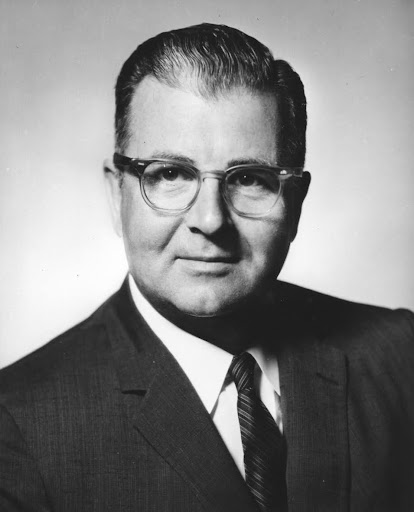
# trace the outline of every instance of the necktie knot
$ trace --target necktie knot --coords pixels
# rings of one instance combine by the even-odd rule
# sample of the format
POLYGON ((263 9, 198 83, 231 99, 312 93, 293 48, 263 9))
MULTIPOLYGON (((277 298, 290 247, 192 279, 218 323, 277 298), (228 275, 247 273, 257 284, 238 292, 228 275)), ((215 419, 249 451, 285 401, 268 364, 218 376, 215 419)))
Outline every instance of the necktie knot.
POLYGON ((254 385, 254 371, 256 363, 252 355, 246 352, 242 353, 242 354, 234 356, 231 364, 229 369, 229 373, 234 381, 236 385, 238 392, 249 389, 253 389, 254 385))

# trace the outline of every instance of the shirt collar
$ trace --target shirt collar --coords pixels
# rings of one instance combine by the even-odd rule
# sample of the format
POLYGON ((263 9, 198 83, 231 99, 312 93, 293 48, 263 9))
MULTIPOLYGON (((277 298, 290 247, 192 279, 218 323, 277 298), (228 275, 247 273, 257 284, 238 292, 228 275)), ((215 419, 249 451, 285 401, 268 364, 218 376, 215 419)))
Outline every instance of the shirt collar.
POLYGON ((178 362, 192 384, 208 412, 212 412, 223 386, 233 356, 226 351, 181 329, 161 315, 154 308, 141 293, 131 275, 129 275, 129 284, 133 300, 137 308, 150 327, 171 353, 178 362))
POLYGON ((281 395, 280 390, 279 369, 277 359, 275 354, 265 348, 260 346, 256 346, 248 350, 255 359, 263 374, 267 379, 273 388, 279 396, 281 395))

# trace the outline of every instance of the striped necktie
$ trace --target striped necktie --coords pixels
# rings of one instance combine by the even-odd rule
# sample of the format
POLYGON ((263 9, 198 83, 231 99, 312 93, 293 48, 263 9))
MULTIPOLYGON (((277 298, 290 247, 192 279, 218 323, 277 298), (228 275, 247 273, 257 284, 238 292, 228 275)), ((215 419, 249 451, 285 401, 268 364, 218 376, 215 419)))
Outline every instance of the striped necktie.
POLYGON ((286 456, 285 442, 273 418, 254 390, 254 378, 255 360, 249 353, 244 353, 234 357, 229 369, 229 373, 235 382, 238 393, 238 414, 244 453, 245 476, 247 484, 262 512, 276 511, 281 512, 287 510, 287 500, 285 476, 286 456))

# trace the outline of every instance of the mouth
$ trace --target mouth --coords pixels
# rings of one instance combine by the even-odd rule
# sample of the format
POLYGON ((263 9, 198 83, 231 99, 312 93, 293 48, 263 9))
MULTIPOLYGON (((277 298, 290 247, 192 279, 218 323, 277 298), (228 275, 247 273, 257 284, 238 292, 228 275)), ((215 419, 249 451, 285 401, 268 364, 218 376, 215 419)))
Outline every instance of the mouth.
POLYGON ((223 276, 230 273, 239 260, 240 259, 234 256, 224 255, 204 256, 200 255, 186 255, 177 259, 181 261, 186 273, 191 275, 202 276, 212 275, 217 276, 223 276))
POLYGON ((238 257, 226 255, 208 256, 200 255, 198 256, 182 256, 178 259, 189 261, 209 263, 235 263, 239 261, 238 257))

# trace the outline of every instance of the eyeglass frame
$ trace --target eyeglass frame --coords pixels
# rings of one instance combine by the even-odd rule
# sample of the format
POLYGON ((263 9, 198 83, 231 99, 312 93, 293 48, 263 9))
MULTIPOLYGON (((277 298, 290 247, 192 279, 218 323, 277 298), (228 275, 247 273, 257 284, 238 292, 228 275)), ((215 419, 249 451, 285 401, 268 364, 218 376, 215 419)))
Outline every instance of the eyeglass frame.
POLYGON ((273 165, 251 164, 243 164, 232 166, 225 170, 219 170, 201 171, 191 164, 179 160, 158 158, 152 159, 144 159, 128 157, 116 152, 113 155, 113 164, 121 172, 127 172, 132 175, 139 178, 141 195, 148 206, 155 210, 171 215, 178 215, 187 211, 194 205, 198 197, 202 183, 207 178, 214 178, 220 180, 220 192, 227 205, 239 216, 250 218, 258 218, 266 216, 274 207, 282 194, 285 181, 290 178, 303 178, 304 167, 290 167, 273 165), (143 183, 142 176, 149 165, 156 162, 180 165, 193 171, 198 178, 198 184, 196 192, 193 199, 186 207, 179 209, 172 209, 160 208, 150 201, 145 191, 143 183), (240 211, 234 206, 223 190, 222 184, 228 174, 236 170, 252 168, 252 166, 263 171, 276 173, 280 181, 280 191, 274 203, 266 212, 258 214, 247 214, 240 211))

